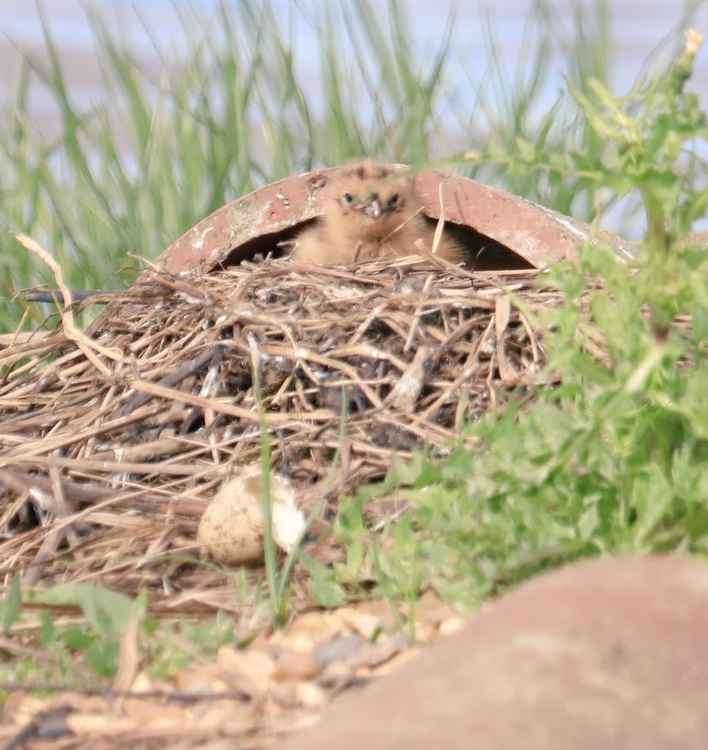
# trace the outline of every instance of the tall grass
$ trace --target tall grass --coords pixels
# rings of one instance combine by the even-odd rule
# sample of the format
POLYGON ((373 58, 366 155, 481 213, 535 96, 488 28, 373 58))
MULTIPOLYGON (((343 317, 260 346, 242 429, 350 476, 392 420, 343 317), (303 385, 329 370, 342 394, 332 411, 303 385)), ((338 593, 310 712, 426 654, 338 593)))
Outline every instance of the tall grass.
MULTIPOLYGON (((47 15, 41 16, 46 54, 44 62, 25 57, 12 102, 0 114, 0 328, 12 328, 23 310, 8 299, 13 289, 41 282, 44 273, 19 247, 11 236, 21 230, 50 247, 65 269, 70 283, 77 288, 112 287, 128 284, 138 272, 138 257, 154 257, 189 227, 231 198, 290 173, 366 154, 420 165, 436 159, 588 220, 601 211, 600 188, 577 175, 545 170, 540 176, 519 165, 573 147, 593 155, 602 145, 583 124, 571 96, 540 112, 539 101, 549 82, 551 57, 560 50, 569 80, 581 94, 591 75, 607 83, 611 41, 606 0, 598 0, 592 13, 583 14, 578 3, 570 34, 555 29, 551 3, 540 0, 528 20, 522 55, 514 67, 499 58, 491 23, 488 28, 489 73, 481 89, 453 88, 451 47, 455 19, 449 19, 432 54, 422 56, 411 29, 405 3, 390 0, 386 10, 371 0, 325 5, 313 20, 320 81, 309 80, 302 70, 303 55, 313 50, 299 49, 266 0, 222 4, 216 19, 181 10, 184 55, 178 59, 154 43, 163 71, 157 78, 144 71, 136 50, 123 42, 99 12, 86 11, 104 78, 99 102, 87 109, 75 101, 47 15), (38 135, 32 123, 28 94, 38 86, 53 102, 60 117, 60 136, 49 142, 38 135)), ((38 321, 45 312, 33 305, 30 314, 38 321)))

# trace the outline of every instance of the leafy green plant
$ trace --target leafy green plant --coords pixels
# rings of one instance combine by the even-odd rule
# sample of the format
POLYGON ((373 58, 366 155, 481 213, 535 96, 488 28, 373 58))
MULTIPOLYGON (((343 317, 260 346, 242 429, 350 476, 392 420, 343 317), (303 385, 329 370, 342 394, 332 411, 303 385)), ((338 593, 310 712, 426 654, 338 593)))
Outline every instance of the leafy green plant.
POLYGON ((48 618, 43 622, 42 637, 45 647, 57 640, 71 651, 83 652, 91 668, 100 676, 112 677, 117 669, 121 638, 133 620, 142 621, 145 616, 147 600, 144 594, 134 600, 94 584, 64 584, 42 592, 27 592, 30 601, 59 606, 66 605, 79 607, 85 619, 85 624, 60 629, 48 618))
MULTIPOLYGON (((496 590, 558 562, 608 552, 658 552, 679 549, 708 554, 708 433, 706 429, 708 284, 708 251, 686 235, 694 219, 706 216, 706 166, 686 148, 708 136, 705 113, 700 110, 696 96, 684 90, 701 39, 689 31, 684 50, 664 71, 645 85, 643 98, 620 99, 596 82, 578 99, 590 128, 604 144, 593 158, 589 179, 620 194, 638 194, 647 216, 647 234, 636 262, 629 262, 597 244, 587 248, 578 263, 560 265, 551 272, 552 281, 565 292, 566 306, 544 315, 549 368, 561 377, 561 386, 541 392, 531 407, 518 404, 468 427, 480 446, 473 452, 460 448, 441 464, 422 458, 405 473, 395 475, 377 491, 385 495, 397 481, 403 484, 413 511, 379 539, 351 520, 352 513, 361 520, 361 498, 343 509, 347 529, 359 529, 358 542, 370 550, 360 561, 362 575, 375 577, 379 591, 402 602, 431 585, 447 597, 468 605, 496 590)), ((580 152, 527 163, 529 170, 580 170, 580 152)), ((342 580, 342 570, 333 570, 332 578, 342 580)))
POLYGON ((158 679, 168 679, 195 661, 212 659, 220 646, 236 642, 232 617, 218 616, 209 621, 164 621, 146 614, 146 596, 141 595, 134 600, 94 584, 66 584, 47 590, 21 590, 19 579, 15 579, 8 589, 0 607, 5 636, 19 645, 18 657, 0 664, 0 682, 29 683, 39 686, 97 686, 115 678, 118 669, 122 642, 128 629, 136 625, 142 665, 146 671, 158 679), (54 611, 67 607, 79 607, 81 618, 57 616, 54 611), (32 609, 22 607, 23 601, 31 605, 47 607, 37 618, 32 609))
POLYGON ((84 681, 99 678, 112 678, 116 673, 122 638, 132 622, 142 623, 145 615, 146 600, 143 595, 134 600, 92 584, 65 584, 46 591, 32 590, 22 591, 18 577, 10 585, 0 607, 5 635, 12 642, 21 624, 23 635, 22 640, 30 644, 35 643, 43 649, 34 656, 19 647, 20 657, 13 663, 4 664, 0 672, 3 679, 25 680, 55 684, 73 680, 84 681), (41 613, 39 626, 27 627, 27 620, 37 620, 23 604, 53 607, 78 607, 84 617, 83 622, 61 623, 46 610, 41 613))

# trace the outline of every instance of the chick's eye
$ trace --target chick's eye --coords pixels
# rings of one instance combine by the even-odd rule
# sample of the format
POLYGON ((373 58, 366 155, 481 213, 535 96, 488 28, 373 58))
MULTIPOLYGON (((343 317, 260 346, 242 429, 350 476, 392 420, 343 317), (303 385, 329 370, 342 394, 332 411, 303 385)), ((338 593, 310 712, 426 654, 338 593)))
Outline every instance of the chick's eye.
POLYGON ((346 192, 343 196, 343 200, 348 204, 351 204, 354 200, 354 196, 350 193, 346 192))
POLYGON ((388 204, 390 206, 396 206, 399 200, 399 195, 398 193, 394 193, 389 199, 388 204))

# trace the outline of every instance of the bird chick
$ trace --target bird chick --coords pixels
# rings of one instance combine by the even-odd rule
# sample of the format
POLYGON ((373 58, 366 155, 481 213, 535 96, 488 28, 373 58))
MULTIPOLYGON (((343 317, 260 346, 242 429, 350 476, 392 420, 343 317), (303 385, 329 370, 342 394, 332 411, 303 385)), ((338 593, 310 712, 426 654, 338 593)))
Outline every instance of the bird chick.
MULTIPOLYGON (((323 217, 314 225, 302 231, 297 237, 292 256, 297 261, 325 265, 350 264, 355 262, 390 257, 412 255, 419 251, 419 242, 430 253, 433 248, 434 226, 430 226, 422 214, 421 202, 415 195, 413 181, 410 176, 370 162, 364 162, 347 169, 328 185, 323 217)), ((444 231, 436 248, 436 255, 452 262, 464 260, 463 248, 444 231)))

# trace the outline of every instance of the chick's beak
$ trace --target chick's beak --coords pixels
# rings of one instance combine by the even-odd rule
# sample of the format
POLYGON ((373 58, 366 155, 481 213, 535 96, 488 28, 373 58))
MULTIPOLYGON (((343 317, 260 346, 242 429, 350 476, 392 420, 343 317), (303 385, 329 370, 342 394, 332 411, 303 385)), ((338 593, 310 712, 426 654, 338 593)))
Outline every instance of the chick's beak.
POLYGON ((369 218, 376 219, 380 217, 382 212, 381 208, 381 204, 379 199, 372 200, 366 207, 365 213, 369 218))

